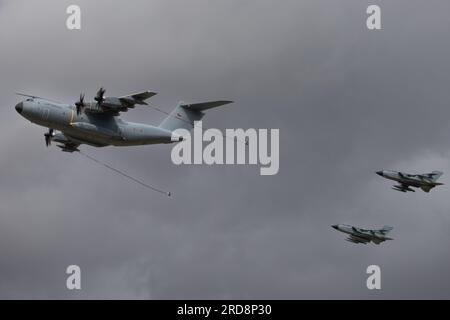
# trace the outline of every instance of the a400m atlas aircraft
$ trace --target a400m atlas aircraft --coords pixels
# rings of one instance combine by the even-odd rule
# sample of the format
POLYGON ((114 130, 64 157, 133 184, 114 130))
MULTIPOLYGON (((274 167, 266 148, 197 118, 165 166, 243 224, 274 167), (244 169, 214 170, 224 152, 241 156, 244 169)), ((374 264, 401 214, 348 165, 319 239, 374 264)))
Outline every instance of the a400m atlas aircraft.
POLYGON ((120 97, 104 97, 105 90, 101 87, 93 102, 84 102, 84 94, 80 94, 80 99, 73 105, 54 102, 47 99, 29 95, 19 94, 28 98, 23 101, 14 106, 18 113, 33 123, 49 128, 48 132, 44 134, 47 147, 53 141, 57 142, 62 151, 69 152, 79 151, 79 145, 84 144, 96 147, 112 146, 131 146, 179 142, 184 138, 172 132, 179 128, 192 129, 195 121, 199 121, 204 115, 203 111, 231 103, 233 101, 215 101, 191 104, 180 103, 162 122, 159 126, 123 121, 119 116, 119 112, 125 112, 137 105, 148 105, 145 101, 157 93, 147 91, 120 97))

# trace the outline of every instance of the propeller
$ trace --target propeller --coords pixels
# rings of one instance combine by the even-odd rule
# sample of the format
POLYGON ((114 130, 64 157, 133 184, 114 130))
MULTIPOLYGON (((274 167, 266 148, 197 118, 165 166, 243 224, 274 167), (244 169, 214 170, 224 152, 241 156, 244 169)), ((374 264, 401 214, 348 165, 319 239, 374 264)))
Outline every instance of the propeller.
POLYGON ((85 96, 83 93, 81 94, 80 95, 79 101, 78 101, 75 103, 77 114, 78 115, 82 112, 85 106, 84 102, 84 98, 85 96))
POLYGON ((44 134, 45 140, 46 145, 47 147, 51 145, 51 142, 54 135, 54 130, 50 128, 48 132, 44 134))
POLYGON ((96 102, 97 100, 98 105, 101 105, 104 100, 104 94, 106 91, 102 86, 97 93, 96 97, 94 98, 96 102))

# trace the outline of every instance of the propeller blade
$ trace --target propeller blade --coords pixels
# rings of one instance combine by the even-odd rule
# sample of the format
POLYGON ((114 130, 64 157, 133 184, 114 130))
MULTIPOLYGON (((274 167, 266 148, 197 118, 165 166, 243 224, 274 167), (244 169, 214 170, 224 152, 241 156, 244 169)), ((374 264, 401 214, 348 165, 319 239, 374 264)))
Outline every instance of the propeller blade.
POLYGON ((79 101, 75 103, 77 114, 78 115, 82 112, 85 106, 84 102, 84 98, 85 96, 83 92, 82 94, 81 92, 79 101))
POLYGON ((50 128, 48 132, 44 134, 46 145, 48 148, 51 144, 51 143, 53 136, 53 131, 55 130, 51 129, 50 128))
POLYGON ((104 100, 104 94, 106 91, 102 86, 97 93, 96 97, 94 98, 97 102, 100 106, 101 104, 104 100))

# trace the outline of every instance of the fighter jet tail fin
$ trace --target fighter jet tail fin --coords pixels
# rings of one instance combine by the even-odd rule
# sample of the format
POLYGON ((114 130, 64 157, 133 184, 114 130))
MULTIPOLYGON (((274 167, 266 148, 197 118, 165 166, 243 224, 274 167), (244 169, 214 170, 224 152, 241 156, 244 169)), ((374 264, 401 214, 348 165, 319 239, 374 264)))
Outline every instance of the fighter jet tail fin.
POLYGON ((192 104, 187 104, 180 102, 177 107, 173 110, 167 118, 163 120, 159 127, 171 131, 181 128, 191 130, 194 126, 194 121, 198 121, 202 119, 204 115, 204 111, 213 108, 232 103, 232 101, 210 101, 212 102, 207 102, 192 104))
POLYGON ((384 234, 388 234, 392 229, 393 231, 393 227, 391 226, 385 225, 381 230, 381 232, 384 234))
POLYGON ((432 180, 435 182, 443 175, 443 172, 439 171, 434 171, 430 174, 429 174, 432 180))

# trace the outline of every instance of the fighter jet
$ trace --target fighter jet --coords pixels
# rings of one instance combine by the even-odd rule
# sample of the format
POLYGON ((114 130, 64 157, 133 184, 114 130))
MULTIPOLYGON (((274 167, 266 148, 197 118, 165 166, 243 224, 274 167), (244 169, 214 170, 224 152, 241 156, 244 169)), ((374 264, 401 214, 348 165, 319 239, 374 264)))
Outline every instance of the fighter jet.
POLYGON ((420 188, 424 191, 428 193, 431 189, 439 185, 443 185, 443 183, 438 183, 437 180, 444 173, 439 171, 434 171, 430 173, 422 174, 409 174, 393 171, 386 170, 382 171, 378 171, 375 173, 387 179, 393 180, 399 182, 399 185, 395 185, 391 188, 396 191, 405 192, 409 191, 414 192, 416 191, 410 187, 420 188))
POLYGON ((28 98, 14 106, 18 113, 33 123, 49 128, 48 132, 44 134, 46 146, 50 145, 52 141, 57 142, 62 151, 69 152, 79 151, 78 147, 82 144, 98 147, 111 146, 130 146, 180 142, 184 138, 172 132, 179 128, 192 129, 195 121, 202 119, 206 110, 228 104, 233 101, 215 101, 191 104, 179 103, 176 107, 158 126, 124 121, 119 116, 120 112, 125 112, 137 105, 149 105, 144 101, 157 94, 153 92, 147 91, 120 97, 105 97, 105 88, 100 88, 93 102, 84 102, 85 95, 81 94, 79 100, 73 104, 64 104, 35 96, 19 94, 28 98))
POLYGON ((349 225, 341 224, 336 225, 332 225, 333 228, 341 232, 348 234, 350 236, 346 240, 350 242, 358 244, 359 243, 368 244, 366 243, 372 242, 378 245, 379 244, 387 240, 394 240, 386 236, 393 228, 389 226, 385 226, 381 229, 377 230, 368 230, 359 228, 349 225))

